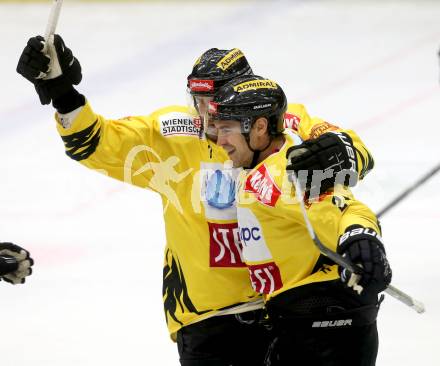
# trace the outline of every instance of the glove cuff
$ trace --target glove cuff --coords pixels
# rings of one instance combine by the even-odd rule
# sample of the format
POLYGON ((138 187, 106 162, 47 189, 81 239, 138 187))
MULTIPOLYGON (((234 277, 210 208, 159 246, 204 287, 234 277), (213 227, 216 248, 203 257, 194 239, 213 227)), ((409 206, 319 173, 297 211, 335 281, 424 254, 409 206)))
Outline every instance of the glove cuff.
POLYGON ((363 227, 357 225, 348 227, 343 235, 341 235, 338 242, 337 253, 342 254, 355 242, 365 239, 369 241, 377 244, 380 249, 385 253, 385 248, 380 235, 374 229, 363 227))
POLYGON ((70 84, 70 88, 65 93, 60 96, 53 99, 52 103, 54 108, 61 114, 66 114, 80 107, 85 105, 85 97, 81 94, 70 84))
POLYGON ((13 256, 7 255, 0 255, 0 276, 16 271, 18 268, 18 264, 17 260, 13 256))

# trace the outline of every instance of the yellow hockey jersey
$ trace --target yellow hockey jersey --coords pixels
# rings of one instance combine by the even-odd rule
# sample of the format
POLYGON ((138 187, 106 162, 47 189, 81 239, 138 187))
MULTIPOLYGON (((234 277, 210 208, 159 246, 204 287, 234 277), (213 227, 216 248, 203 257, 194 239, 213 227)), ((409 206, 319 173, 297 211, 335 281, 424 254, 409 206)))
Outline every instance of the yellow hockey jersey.
MULTIPOLYGON (((116 179, 144 188, 151 189, 162 196, 166 235, 166 241, 163 280, 163 298, 167 324, 172 338, 181 327, 215 315, 240 312, 262 307, 262 298, 250 285, 248 271, 242 257, 237 221, 236 200, 236 177, 238 172, 225 162, 229 159, 222 149, 199 135, 200 127, 188 112, 188 107, 171 106, 158 110, 147 116, 128 117, 115 120, 107 119, 95 113, 88 103, 73 114, 75 117, 56 114, 58 132, 61 136, 68 156, 89 168, 102 172, 116 179)), ((326 129, 322 128, 313 130, 313 125, 326 123, 319 119, 311 119, 302 105, 290 104, 286 124, 297 130, 303 139, 318 135, 326 129)), ((359 138, 351 131, 345 131, 352 137, 358 153, 359 173, 369 165, 363 161, 372 161, 359 138)))
MULTIPOLYGON (((295 197, 294 185, 288 180, 286 170, 286 152, 289 147, 301 142, 295 135, 284 132, 286 140, 281 149, 268 157, 253 169, 240 175, 237 210, 243 258, 248 266, 252 284, 255 290, 265 295, 266 300, 292 288, 312 283, 338 279, 337 265, 317 267, 320 252, 313 242, 307 230, 300 206, 295 197)), ((335 251, 340 237, 350 225, 358 224, 379 233, 377 219, 370 209, 355 199, 349 189, 340 186, 336 191, 321 196, 313 202, 306 202, 308 215, 316 233, 324 245, 335 251)))

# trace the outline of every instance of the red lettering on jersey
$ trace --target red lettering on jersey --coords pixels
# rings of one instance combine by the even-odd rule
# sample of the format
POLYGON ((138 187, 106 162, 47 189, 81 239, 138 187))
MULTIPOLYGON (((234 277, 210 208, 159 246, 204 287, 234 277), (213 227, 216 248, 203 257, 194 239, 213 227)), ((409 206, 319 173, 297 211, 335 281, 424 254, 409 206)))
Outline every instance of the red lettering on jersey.
POLYGON ((274 207, 277 201, 281 194, 281 190, 277 186, 266 168, 265 164, 263 164, 246 179, 245 188, 244 186, 245 191, 253 193, 256 195, 258 201, 269 206, 274 207))
POLYGON ((246 266, 242 258, 242 247, 239 235, 238 223, 223 224, 209 223, 208 222, 210 235, 210 267, 244 267, 246 266))
POLYGON ((297 116, 291 113, 285 113, 284 118, 284 128, 288 128, 293 130, 298 131, 298 128, 299 124, 301 121, 300 117, 297 116))
POLYGON ((255 265, 249 265, 248 268, 250 275, 251 280, 254 290, 260 293, 269 294, 281 288, 283 285, 281 278, 280 272, 278 266, 273 262, 263 264, 255 265))
POLYGON ((200 117, 194 117, 193 119, 193 123, 194 127, 197 127, 195 128, 200 129, 202 125, 202 122, 200 117))

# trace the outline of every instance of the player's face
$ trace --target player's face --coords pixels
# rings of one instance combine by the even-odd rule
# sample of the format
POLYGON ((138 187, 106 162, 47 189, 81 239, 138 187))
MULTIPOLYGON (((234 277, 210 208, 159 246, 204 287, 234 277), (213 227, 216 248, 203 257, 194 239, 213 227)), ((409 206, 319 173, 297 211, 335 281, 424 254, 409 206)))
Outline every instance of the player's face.
POLYGON ((252 161, 253 153, 250 149, 244 137, 241 132, 241 124, 237 121, 214 121, 213 122, 217 131, 217 144, 221 146, 227 153, 229 157, 233 162, 234 167, 240 167, 249 166, 252 161))
POLYGON ((192 98, 196 112, 203 124, 205 119, 208 121, 205 126, 205 133, 206 137, 216 143, 217 139, 217 132, 213 122, 207 117, 209 102, 213 100, 213 95, 192 95, 192 98))

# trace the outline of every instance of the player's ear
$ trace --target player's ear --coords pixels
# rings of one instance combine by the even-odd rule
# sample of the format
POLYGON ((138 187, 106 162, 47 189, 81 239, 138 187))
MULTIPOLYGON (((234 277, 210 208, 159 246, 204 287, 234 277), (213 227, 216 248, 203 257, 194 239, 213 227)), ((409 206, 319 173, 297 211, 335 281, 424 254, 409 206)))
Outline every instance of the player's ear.
POLYGON ((258 136, 262 136, 268 133, 268 129, 269 125, 267 118, 263 117, 260 117, 255 121, 254 126, 255 132, 258 136))

